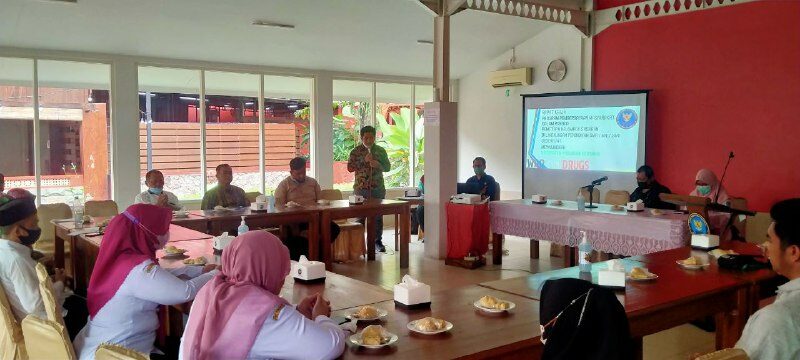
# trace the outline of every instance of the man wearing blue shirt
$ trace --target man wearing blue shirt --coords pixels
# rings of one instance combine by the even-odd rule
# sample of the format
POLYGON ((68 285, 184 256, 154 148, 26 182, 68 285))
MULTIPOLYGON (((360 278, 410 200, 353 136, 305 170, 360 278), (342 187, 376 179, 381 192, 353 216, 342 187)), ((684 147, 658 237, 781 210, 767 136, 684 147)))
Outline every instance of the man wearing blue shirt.
POLYGON ((467 184, 477 184, 481 190, 479 194, 487 197, 491 200, 499 200, 499 194, 496 194, 497 186, 493 177, 485 173, 486 167, 486 160, 482 157, 476 157, 473 161, 473 169, 476 175, 471 177, 467 180, 467 184))

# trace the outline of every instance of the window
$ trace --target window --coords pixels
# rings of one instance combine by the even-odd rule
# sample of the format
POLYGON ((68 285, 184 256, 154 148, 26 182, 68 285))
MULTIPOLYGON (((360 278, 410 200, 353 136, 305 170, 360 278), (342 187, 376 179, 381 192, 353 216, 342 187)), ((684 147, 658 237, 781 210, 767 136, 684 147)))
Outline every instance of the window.
POLYGON ((33 60, 28 59, 0 58, 0 130, 0 144, 3 144, 3 150, 0 154, 0 171, 5 177, 5 189, 23 188, 35 194, 37 193, 35 174, 34 143, 33 132, 34 114, 33 75, 34 69, 33 60))
MULTIPOLYGON (((311 164, 311 111, 310 106, 313 82, 310 78, 264 75, 264 174, 266 191, 271 194, 281 181, 289 176, 289 161, 295 157, 303 157, 308 160, 306 166, 308 170, 312 169, 311 164)), ((313 176, 313 170, 309 175, 313 176)))
POLYGON ((374 125, 371 106, 372 101, 373 83, 369 82, 344 80, 333 80, 333 152, 334 166, 333 170, 334 188, 345 190, 352 190, 354 182, 354 174, 347 171, 347 163, 350 151, 360 143, 360 129, 367 125, 374 125))
POLYGON ((375 122, 378 133, 375 142, 386 150, 391 166, 391 170, 384 173, 385 187, 402 187, 409 186, 412 172, 411 163, 412 159, 411 148, 414 121, 412 111, 412 84, 396 84, 376 83, 376 93, 375 122))
POLYGON ((433 87, 429 85, 415 85, 414 90, 416 108, 415 106, 414 137, 414 142, 415 154, 413 182, 412 185, 415 186, 419 184, 419 181, 424 172, 424 104, 433 101, 433 87))
POLYGON ((140 180, 142 192, 146 189, 145 180, 146 172, 153 169, 161 170, 165 178, 165 189, 174 193, 182 200, 197 200, 203 197, 205 183, 201 166, 201 137, 199 104, 200 82, 200 70, 169 69, 150 67, 140 67, 138 72, 140 120, 139 134, 140 144, 140 180))

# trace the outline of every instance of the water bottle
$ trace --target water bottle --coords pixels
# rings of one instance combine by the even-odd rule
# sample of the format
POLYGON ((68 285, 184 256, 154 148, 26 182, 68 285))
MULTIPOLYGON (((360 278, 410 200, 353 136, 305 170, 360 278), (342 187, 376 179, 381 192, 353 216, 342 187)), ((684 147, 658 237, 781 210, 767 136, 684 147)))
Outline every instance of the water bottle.
POLYGON ((275 208, 275 198, 273 194, 271 194, 267 196, 268 207, 268 211, 271 212, 273 212, 275 208))
POLYGON ((578 247, 579 266, 580 272, 591 272, 591 263, 588 259, 592 252, 592 247, 588 240, 587 235, 585 231, 581 231, 582 239, 578 247))
POLYGON ((75 196, 74 199, 72 209, 73 216, 75 228, 79 229, 83 228, 84 204, 80 200, 78 196, 75 196))
POLYGON ((237 230, 238 235, 241 235, 249 231, 249 227, 246 225, 245 220, 245 216, 241 216, 241 222, 237 230))
POLYGON ((582 194, 582 192, 579 192, 576 200, 577 204, 577 207, 579 211, 585 211, 585 200, 586 200, 582 194))

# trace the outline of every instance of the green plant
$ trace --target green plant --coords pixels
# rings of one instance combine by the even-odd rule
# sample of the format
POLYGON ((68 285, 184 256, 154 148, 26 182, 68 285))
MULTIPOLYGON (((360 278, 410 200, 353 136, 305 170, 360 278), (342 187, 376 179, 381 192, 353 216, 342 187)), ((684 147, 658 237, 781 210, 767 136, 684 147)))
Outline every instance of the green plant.
POLYGON ((410 177, 410 165, 411 157, 410 148, 412 136, 412 131, 417 131, 418 136, 414 142, 414 148, 417 153, 418 162, 415 166, 415 172, 421 175, 423 167, 424 136, 422 130, 423 119, 413 111, 413 116, 411 108, 404 107, 400 109, 400 112, 391 112, 390 114, 393 124, 389 124, 387 120, 379 114, 376 114, 376 123, 382 135, 377 143, 386 149, 391 165, 391 170, 384 174, 387 187, 409 186, 410 177), (412 115, 413 119, 414 127, 409 126, 412 122, 412 115))

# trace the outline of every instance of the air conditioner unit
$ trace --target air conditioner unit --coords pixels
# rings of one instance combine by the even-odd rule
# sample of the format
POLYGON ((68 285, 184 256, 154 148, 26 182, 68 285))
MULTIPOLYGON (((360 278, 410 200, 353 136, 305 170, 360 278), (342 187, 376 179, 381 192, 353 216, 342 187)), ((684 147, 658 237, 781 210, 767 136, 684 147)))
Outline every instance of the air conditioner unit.
POLYGON ((503 70, 491 72, 489 78, 490 85, 494 88, 511 86, 532 85, 532 68, 528 67, 525 68, 520 68, 508 70, 503 70))

